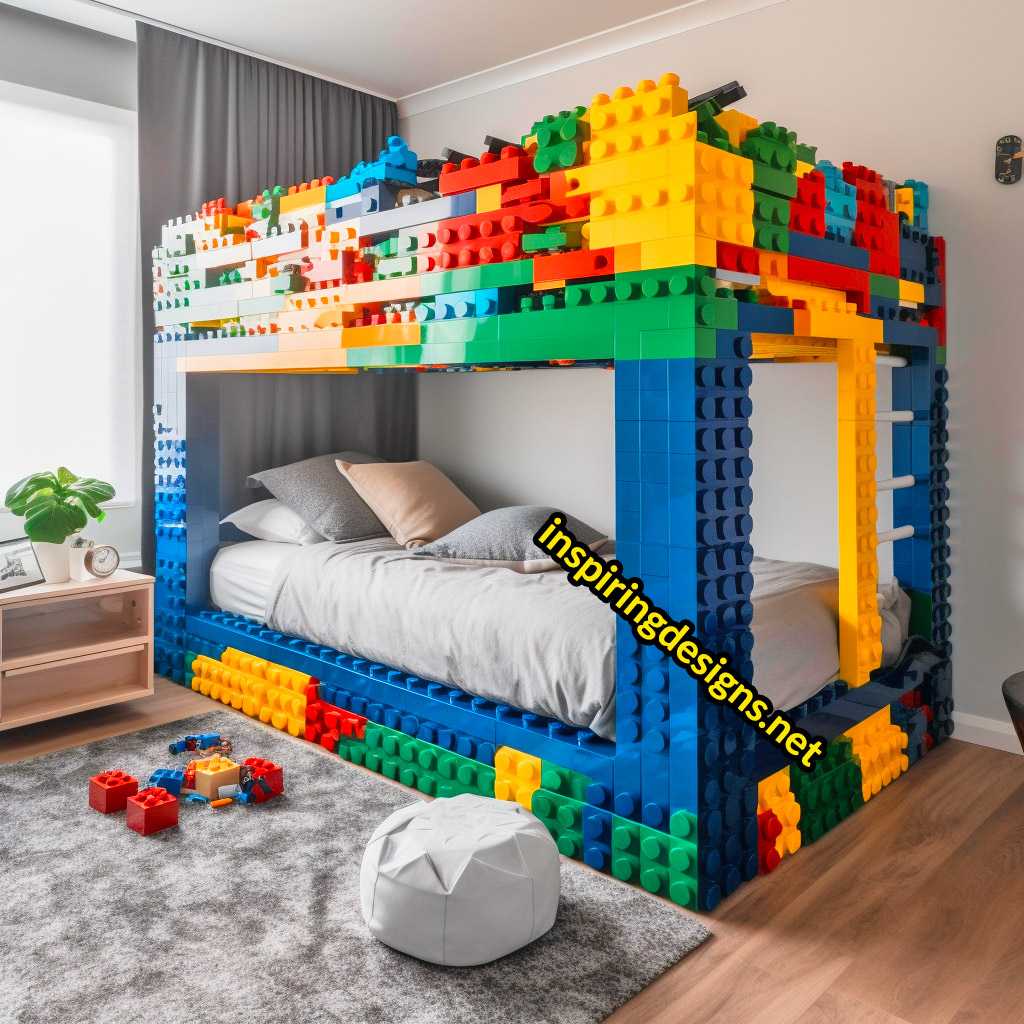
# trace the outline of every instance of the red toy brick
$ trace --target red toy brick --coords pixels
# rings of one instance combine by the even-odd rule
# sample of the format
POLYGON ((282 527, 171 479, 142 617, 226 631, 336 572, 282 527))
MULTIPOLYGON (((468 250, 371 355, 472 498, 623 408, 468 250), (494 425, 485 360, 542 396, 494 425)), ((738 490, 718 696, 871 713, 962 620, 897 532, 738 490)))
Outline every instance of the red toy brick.
POLYGON ((859 313, 868 313, 870 309, 870 280, 869 273, 838 265, 794 256, 790 256, 786 262, 790 279, 846 292, 848 302, 856 302, 859 313))
POLYGON ((89 791, 89 806, 101 813, 107 814, 125 810, 129 798, 138 793, 138 780, 128 774, 119 770, 111 770, 90 778, 89 791))
POLYGON ((720 269, 755 275, 759 275, 759 260, 758 251, 755 249, 719 241, 717 245, 717 264, 720 269))
POLYGON ((586 250, 579 250, 534 257, 534 283, 538 284, 609 275, 614 274, 614 247, 586 250))
POLYGON ((438 239, 441 244, 440 266, 446 269, 518 259, 522 256, 521 240, 524 224, 518 209, 515 214, 503 211, 490 212, 441 222, 438 227, 438 239))
POLYGON ((179 806, 178 798, 161 787, 150 787, 140 791, 129 799, 127 805, 127 826, 142 835, 149 835, 178 824, 179 806))
POLYGON ((781 857, 776 848, 776 841, 783 830, 782 823, 772 810, 767 810, 758 815, 758 824, 759 836, 758 840, 759 874, 767 874, 774 870, 779 864, 781 857))
POLYGON ((444 164, 439 179, 439 191, 442 196, 473 190, 490 185, 525 181, 537 177, 532 158, 519 147, 512 146, 502 149, 500 156, 485 151, 479 161, 472 158, 465 159, 458 168, 453 164, 444 164))
POLYGON ((252 778, 260 779, 270 787, 271 793, 267 794, 259 786, 253 789, 252 794, 256 803, 265 802, 275 796, 283 793, 283 769, 272 762, 262 758, 252 757, 245 760, 244 767, 252 769, 252 778))

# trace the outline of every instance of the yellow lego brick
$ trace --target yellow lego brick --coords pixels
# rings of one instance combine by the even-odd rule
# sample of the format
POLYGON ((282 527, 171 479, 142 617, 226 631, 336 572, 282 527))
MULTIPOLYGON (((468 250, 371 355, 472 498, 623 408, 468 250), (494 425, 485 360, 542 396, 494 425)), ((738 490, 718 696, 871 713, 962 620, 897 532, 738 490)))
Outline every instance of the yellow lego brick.
POLYGON ((418 323, 391 323, 375 326, 349 328, 342 333, 342 345, 347 348, 355 348, 371 346, 389 346, 418 345, 422 343, 422 325, 418 323))
POLYGON ((788 279, 788 259, 786 254, 775 253, 764 250, 758 250, 759 272, 763 277, 771 277, 783 280, 788 279))
POLYGON ((640 270, 650 270, 694 264, 711 267, 716 265, 717 251, 716 242, 711 238, 692 236, 684 236, 650 240, 640 243, 640 270))
POLYGON ((914 195, 912 187, 895 189, 896 212, 900 219, 905 217, 908 223, 912 224, 914 219, 914 195))
POLYGON ((218 798, 220 786, 235 785, 239 784, 240 766, 229 759, 219 756, 215 756, 209 759, 196 762, 194 787, 195 791, 211 800, 218 798))
POLYGON ((641 262, 641 244, 635 243, 633 244, 615 246, 614 263, 616 273, 624 273, 635 272, 643 269, 641 262))
POLYGON ((814 165, 807 163, 803 161, 797 160, 795 173, 797 177, 803 177, 815 169, 814 165))
POLYGON ((853 752, 860 764, 863 780, 863 795, 865 802, 899 776, 910 764, 904 752, 909 738, 899 727, 891 722, 890 707, 886 705, 876 713, 844 733, 851 741, 853 752))
POLYGON ((279 199, 280 214, 286 214, 292 211, 308 207, 324 207, 326 200, 326 185, 315 188, 296 192, 290 195, 282 195, 279 199))
POLYGON ((595 94, 589 109, 590 133, 590 158, 591 164, 603 158, 638 147, 644 134, 667 126, 671 119, 688 113, 688 98, 686 90, 680 88, 678 76, 665 73, 656 85, 652 80, 644 80, 638 83, 635 91, 627 87, 619 87, 610 97, 606 94, 595 94), (608 152, 596 143, 610 142, 608 152))
POLYGON ((502 185, 499 183, 476 189, 476 212, 480 213, 496 211, 501 208, 501 197, 502 185))
POLYGON ((882 321, 857 315, 856 305, 852 303, 842 303, 837 308, 829 302, 815 308, 794 310, 794 333, 812 337, 862 340, 874 343, 882 343, 882 321))
MULTIPOLYGON (((599 195, 606 189, 613 189, 631 185, 636 186, 643 182, 655 179, 667 179, 670 173, 669 147, 664 145, 646 147, 624 156, 611 158, 587 167, 587 191, 599 195)), ((579 194, 579 190, 572 190, 569 194, 579 194)))
POLYGON ((758 126, 759 122, 754 118, 735 109, 731 108, 718 113, 715 118, 720 127, 728 133, 730 144, 737 147, 744 141, 748 132, 758 126))
POLYGON ((790 769, 787 767, 758 783, 758 814, 771 810, 782 824, 782 831, 776 840, 776 849, 781 857, 794 853, 801 847, 802 839, 799 824, 802 809, 790 789, 790 769))
MULTIPOLYGON (((830 303, 833 309, 838 309, 841 303, 845 309, 846 301, 846 292, 839 291, 795 281, 765 273, 765 269, 770 266, 769 261, 759 260, 762 277, 761 287, 774 297, 787 298, 790 302, 799 301, 810 303, 830 303)), ((812 336, 806 332, 794 330, 795 335, 812 336)))
POLYGON ((541 763, 540 759, 506 746, 498 748, 495 754, 495 798, 514 801, 530 809, 534 792, 541 787, 541 763))
POLYGON ((899 299, 906 302, 921 303, 925 302, 924 295, 924 287, 921 283, 905 281, 901 279, 899 282, 899 299))

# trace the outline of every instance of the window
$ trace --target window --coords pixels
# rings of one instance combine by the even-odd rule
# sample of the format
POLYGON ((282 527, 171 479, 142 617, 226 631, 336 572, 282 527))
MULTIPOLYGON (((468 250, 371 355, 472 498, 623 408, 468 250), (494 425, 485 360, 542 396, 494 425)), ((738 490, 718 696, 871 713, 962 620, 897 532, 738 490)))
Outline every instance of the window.
MULTIPOLYGON (((64 465, 77 473, 109 480, 117 491, 111 506, 136 504, 139 494, 139 421, 137 185, 135 113, 0 81, 0 193, 4 198, 3 234, 0 247, 0 501, 8 486, 29 473, 64 465)), ((0 517, 3 535, 19 532, 6 513, 0 517)))

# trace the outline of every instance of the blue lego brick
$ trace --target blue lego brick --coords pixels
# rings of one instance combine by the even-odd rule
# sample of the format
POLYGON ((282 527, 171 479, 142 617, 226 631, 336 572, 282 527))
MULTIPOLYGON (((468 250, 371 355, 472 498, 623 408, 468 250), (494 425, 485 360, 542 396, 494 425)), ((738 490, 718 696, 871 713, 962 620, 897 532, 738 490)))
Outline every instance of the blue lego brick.
POLYGON ((377 160, 370 162, 361 162, 354 167, 349 175, 326 187, 326 202, 330 204, 359 192, 363 185, 371 181, 394 180, 416 185, 416 154, 409 151, 405 142, 399 136, 393 136, 388 139, 386 150, 382 150, 377 160))
POLYGON ((175 796, 179 796, 185 780, 185 775, 184 771, 172 769, 156 769, 151 775, 146 785, 152 787, 160 787, 175 796))
POLYGON ((609 873, 611 869, 612 847, 611 848, 612 813, 584 804, 582 829, 583 835, 583 861, 593 869, 609 873))
POLYGON ((865 249, 824 238, 808 235, 790 230, 789 235, 789 255, 815 260, 864 271, 869 271, 869 252, 865 249))
POLYGON ((467 192, 383 210, 365 215, 360 224, 360 232, 373 238, 407 228, 470 215, 476 213, 476 199, 475 192, 467 192))
POLYGON ((938 332, 936 328, 904 321, 892 320, 884 320, 883 325, 883 342, 888 345, 898 345, 919 347, 934 350, 938 341, 938 332))
POLYGON ((762 305, 755 303, 739 303, 737 309, 737 325, 739 330, 744 332, 792 335, 794 328, 793 309, 784 307, 762 305))

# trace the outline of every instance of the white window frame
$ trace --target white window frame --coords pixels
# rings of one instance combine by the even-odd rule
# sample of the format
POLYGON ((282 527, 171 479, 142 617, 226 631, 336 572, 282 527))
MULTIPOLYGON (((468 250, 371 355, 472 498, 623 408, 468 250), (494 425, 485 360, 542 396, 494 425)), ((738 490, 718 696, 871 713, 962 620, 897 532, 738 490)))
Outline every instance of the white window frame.
MULTIPOLYGON (((107 515, 102 524, 89 523, 88 535, 119 547, 123 565, 131 566, 140 564, 141 521, 139 516, 145 482, 142 471, 143 381, 142 351, 139 342, 142 332, 140 293, 140 258, 137 170, 130 177, 136 187, 131 198, 135 206, 135 229, 133 233, 133 277, 131 315, 134 325, 135 344, 130 346, 130 378, 133 387, 132 416, 133 427, 129 445, 135 495, 135 500, 114 499, 101 505, 107 515)), ((10 82, 0 79, 0 101, 48 112, 105 122, 127 129, 133 165, 137 168, 137 116, 136 111, 10 82)), ((0 540, 20 536, 22 520, 0 506, 0 540)), ((73 167, 68 169, 69 181, 74 174, 73 167)))

